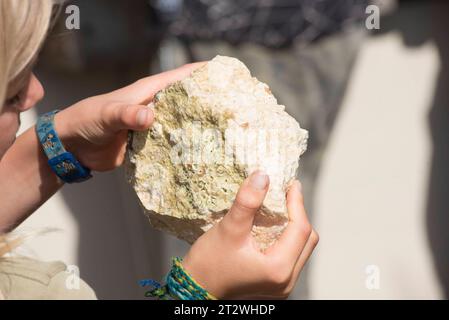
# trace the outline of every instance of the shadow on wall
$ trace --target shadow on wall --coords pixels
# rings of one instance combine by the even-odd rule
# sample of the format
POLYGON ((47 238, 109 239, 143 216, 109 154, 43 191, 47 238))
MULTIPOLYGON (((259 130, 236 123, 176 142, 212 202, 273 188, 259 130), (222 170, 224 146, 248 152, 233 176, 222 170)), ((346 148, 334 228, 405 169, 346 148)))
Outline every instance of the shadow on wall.
POLYGON ((449 3, 443 4, 432 6, 432 12, 435 29, 432 34, 434 40, 439 50, 441 61, 441 70, 439 75, 432 108, 429 117, 429 121, 431 129, 433 142, 433 153, 427 209, 427 223, 428 233, 437 271, 441 281, 444 291, 445 297, 449 299, 449 234, 448 230, 449 222, 449 115, 449 44, 447 36, 447 31, 449 27, 449 3))
POLYGON ((449 225, 449 86, 449 45, 447 34, 449 27, 449 3, 442 1, 400 1, 398 11, 391 16, 387 17, 382 21, 381 32, 400 31, 405 45, 412 47, 419 46, 428 41, 434 42, 439 52, 441 63, 441 67, 428 120, 433 144, 433 149, 426 214, 426 224, 430 248, 433 255, 434 263, 445 297, 449 299, 449 234, 447 230, 449 225))

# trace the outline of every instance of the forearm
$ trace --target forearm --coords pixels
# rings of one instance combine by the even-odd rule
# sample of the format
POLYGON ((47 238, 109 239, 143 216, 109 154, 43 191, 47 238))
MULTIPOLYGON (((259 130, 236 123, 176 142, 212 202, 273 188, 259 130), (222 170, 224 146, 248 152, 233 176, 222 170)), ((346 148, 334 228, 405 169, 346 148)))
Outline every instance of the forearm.
POLYGON ((54 194, 63 184, 52 171, 47 163, 47 159, 39 142, 33 127, 18 137, 14 143, 1 160, 0 165, 0 233, 12 230, 24 220, 54 194))

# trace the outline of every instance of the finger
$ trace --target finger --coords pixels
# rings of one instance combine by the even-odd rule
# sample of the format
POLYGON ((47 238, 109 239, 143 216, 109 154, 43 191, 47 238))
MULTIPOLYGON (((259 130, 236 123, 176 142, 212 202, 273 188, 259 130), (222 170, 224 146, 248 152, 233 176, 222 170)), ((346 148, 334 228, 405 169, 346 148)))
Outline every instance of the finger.
POLYGON ((313 229, 312 232, 309 238, 306 243, 306 244, 299 257, 293 270, 291 281, 287 289, 288 292, 292 291, 298 279, 301 272, 305 265, 305 264, 309 259, 319 241, 319 237, 317 232, 313 229))
POLYGON ((235 239, 238 240, 245 238, 250 234, 253 224, 254 218, 261 206, 268 190, 269 182, 269 177, 263 172, 258 170, 251 174, 242 184, 236 196, 236 198, 229 212, 225 215, 220 224, 229 235, 235 239))
POLYGON ((143 130, 148 129, 153 122, 154 118, 153 110, 149 107, 144 105, 135 105, 115 104, 111 104, 104 107, 103 112, 101 112, 101 119, 106 128, 107 128, 114 132, 117 132, 124 129, 131 130, 143 130))
POLYGON ((318 233, 314 230, 313 230, 299 258, 298 259, 297 263, 295 266, 294 272, 298 272, 299 275, 299 273, 309 259, 313 252, 319 241, 319 237, 318 233))
POLYGON ((287 208, 289 216, 289 221, 285 229, 278 240, 270 247, 266 251, 266 255, 277 255, 280 259, 285 261, 293 266, 300 255, 311 233, 312 229, 306 214, 301 187, 300 181, 294 180, 287 193, 287 208))
POLYGON ((205 64, 205 62, 199 62, 197 63, 187 64, 179 68, 141 79, 132 84, 112 92, 108 94, 112 100, 135 104, 148 104, 153 99, 155 94, 166 87, 170 84, 183 79, 190 75, 194 70, 205 64))
MULTIPOLYGON (((120 166, 123 162, 125 158, 126 150, 127 135, 127 131, 123 130, 117 133, 116 132, 114 139, 107 145, 102 147, 103 152, 105 156, 103 160, 99 163, 98 162, 99 160, 94 157, 91 161, 98 163, 96 166, 96 171, 103 172, 112 170, 120 166)), ((86 159, 89 160, 89 158, 86 159)))
POLYGON ((126 131, 123 131, 119 133, 117 139, 117 147, 118 149, 116 155, 116 161, 115 165, 116 167, 121 166, 125 158, 127 142, 128 136, 126 131))

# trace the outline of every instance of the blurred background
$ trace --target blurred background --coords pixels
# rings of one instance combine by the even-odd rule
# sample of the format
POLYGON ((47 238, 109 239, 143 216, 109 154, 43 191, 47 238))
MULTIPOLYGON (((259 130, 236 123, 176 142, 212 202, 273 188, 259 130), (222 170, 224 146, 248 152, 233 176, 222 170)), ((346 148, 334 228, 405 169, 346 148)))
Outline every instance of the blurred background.
MULTIPOLYGON (((312 259, 292 295, 291 299, 440 299, 449 297, 449 165, 449 80, 448 57, 449 2, 445 1, 291 0, 133 0, 76 0, 63 3, 60 14, 41 54, 36 73, 46 89, 46 96, 39 106, 24 114, 22 131, 34 123, 37 115, 58 108, 64 108, 86 97, 110 91, 150 74, 177 67, 187 62, 212 59, 217 54, 233 56, 243 61, 258 79, 269 84, 276 97, 310 134, 309 148, 302 159, 299 176, 305 188, 306 206, 321 239, 312 259), (80 12, 80 29, 67 30, 65 7, 76 4, 80 12), (373 19, 377 7, 380 13, 378 26, 373 19)), ((125 181, 123 170, 95 175, 95 179, 78 185, 68 185, 19 227, 24 230, 56 226, 60 231, 34 239, 21 249, 24 253, 43 260, 60 260, 79 267, 81 277, 93 287, 99 299, 142 299, 145 291, 137 282, 143 278, 161 279, 170 267, 170 256, 185 255, 189 245, 150 227, 139 206, 137 197, 125 181)))

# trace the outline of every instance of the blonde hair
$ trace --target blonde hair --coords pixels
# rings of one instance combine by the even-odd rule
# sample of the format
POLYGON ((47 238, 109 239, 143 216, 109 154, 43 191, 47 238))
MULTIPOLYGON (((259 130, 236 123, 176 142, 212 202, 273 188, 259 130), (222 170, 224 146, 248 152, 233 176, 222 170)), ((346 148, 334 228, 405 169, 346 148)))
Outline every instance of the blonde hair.
POLYGON ((47 33, 49 27, 52 14, 53 0, 1 0, 0 3, 0 113, 5 102, 8 86, 30 63, 35 56, 43 42, 47 33))
MULTIPOLYGON (((21 74, 34 59, 46 36, 52 16, 53 0, 0 0, 0 112, 1 112, 7 98, 8 85, 21 74)), ((28 236, 22 236, 4 235, 0 234, 0 258, 20 245, 28 236)))

